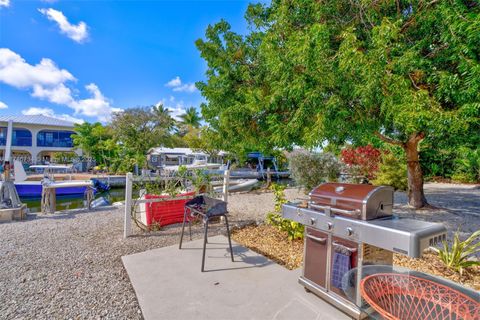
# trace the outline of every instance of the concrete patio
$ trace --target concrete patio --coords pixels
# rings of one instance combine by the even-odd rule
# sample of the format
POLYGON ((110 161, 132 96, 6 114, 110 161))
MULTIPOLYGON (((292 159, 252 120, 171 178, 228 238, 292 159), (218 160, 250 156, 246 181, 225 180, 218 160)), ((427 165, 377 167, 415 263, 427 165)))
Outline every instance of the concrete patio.
POLYGON ((233 242, 235 262, 231 262, 228 250, 228 239, 223 236, 210 237, 206 257, 206 272, 200 272, 202 248, 203 240, 198 240, 184 243, 184 249, 179 250, 178 245, 156 249, 122 257, 123 262, 139 301, 145 319, 280 319, 350 319, 343 313, 312 294, 307 294, 297 281, 300 270, 289 271, 264 257, 233 242))

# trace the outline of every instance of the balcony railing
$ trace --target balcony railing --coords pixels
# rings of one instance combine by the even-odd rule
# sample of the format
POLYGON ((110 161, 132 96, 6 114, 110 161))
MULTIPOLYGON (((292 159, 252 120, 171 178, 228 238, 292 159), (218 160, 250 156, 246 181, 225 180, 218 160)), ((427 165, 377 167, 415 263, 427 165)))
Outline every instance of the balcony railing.
POLYGON ((12 142, 12 146, 32 146, 32 138, 30 137, 16 137, 12 142))
MULTIPOLYGON (((32 146, 32 139, 30 138, 17 138, 12 140, 12 146, 28 146, 28 147, 32 146)), ((0 146, 6 146, 6 138, 0 138, 0 146)))
POLYGON ((53 140, 55 141, 37 141, 37 146, 40 147, 56 147, 67 148, 71 148, 73 147, 73 143, 70 139, 70 141, 53 140))

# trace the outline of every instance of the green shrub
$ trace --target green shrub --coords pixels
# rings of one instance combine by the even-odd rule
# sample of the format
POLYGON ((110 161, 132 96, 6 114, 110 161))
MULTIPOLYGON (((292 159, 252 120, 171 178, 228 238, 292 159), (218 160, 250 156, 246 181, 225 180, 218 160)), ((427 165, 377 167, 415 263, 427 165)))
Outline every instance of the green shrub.
POLYGON ((439 249, 435 248, 441 261, 450 269, 454 270, 462 274, 464 269, 473 266, 480 266, 480 261, 476 260, 469 259, 475 256, 474 255, 480 252, 480 241, 474 243, 475 240, 480 237, 480 229, 472 234, 469 238, 464 241, 459 241, 459 235, 458 231, 455 233, 453 242, 450 247, 445 240, 443 243, 443 248, 439 249))
POLYGON ((450 178, 454 170, 454 163, 456 155, 454 149, 442 149, 436 148, 432 146, 428 146, 423 149, 423 144, 420 153, 420 162, 423 174, 427 179, 431 177, 439 177, 450 178))
POLYGON ((273 183, 270 187, 270 188, 274 193, 275 209, 274 209, 276 213, 280 213, 282 210, 282 205, 286 203, 287 203, 286 197, 285 196, 285 192, 286 186, 284 185, 273 183))
POLYGON ((273 190, 275 199, 275 207, 274 212, 267 213, 266 220, 267 223, 276 227, 281 231, 285 231, 288 235, 289 240, 299 239, 303 239, 304 231, 304 226, 297 222, 287 219, 283 218, 281 214, 282 205, 287 202, 284 191, 285 190, 285 186, 277 184, 272 184, 270 188, 273 190))
POLYGON ((408 185, 407 180, 407 167, 405 163, 397 158, 394 154, 389 152, 383 154, 379 167, 379 169, 376 174, 376 179, 372 182, 376 185, 386 185, 391 186, 397 190, 407 190, 408 185))
POLYGON ((326 181, 335 181, 338 177, 341 171, 342 165, 335 155, 331 153, 312 153, 304 151, 296 151, 289 156, 290 169, 292 177, 298 185, 303 187, 308 190, 313 188, 326 181))
POLYGON ((474 150, 464 147, 458 149, 457 158, 455 159, 454 172, 452 176, 452 180, 460 182, 468 182, 466 183, 476 182, 480 181, 480 148, 474 149, 474 150))
POLYGON ((288 235, 289 240, 299 239, 303 239, 304 233, 304 226, 299 223, 282 217, 280 213, 271 212, 267 214, 266 221, 267 223, 276 227, 281 231, 285 231, 288 235))

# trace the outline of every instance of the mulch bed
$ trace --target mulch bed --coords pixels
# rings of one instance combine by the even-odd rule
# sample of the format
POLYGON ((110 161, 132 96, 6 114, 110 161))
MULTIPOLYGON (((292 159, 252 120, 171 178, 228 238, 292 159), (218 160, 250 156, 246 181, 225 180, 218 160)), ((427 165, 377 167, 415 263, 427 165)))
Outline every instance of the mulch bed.
POLYGON ((285 233, 269 225, 252 225, 239 229, 232 230, 232 239, 238 243, 252 250, 265 256, 290 270, 295 269, 301 266, 303 259, 303 240, 298 240, 290 241, 285 233))
MULTIPOLYGON (((267 257, 290 270, 301 267, 303 259, 303 240, 296 240, 292 241, 288 240, 286 233, 279 230, 275 227, 263 224, 261 225, 252 225, 239 229, 232 230, 232 239, 238 243, 250 249, 267 257)), ((480 267, 468 268, 462 275, 445 267, 438 257, 434 253, 426 252, 421 259, 416 259, 397 254, 394 257, 394 264, 414 270, 431 274, 445 278, 476 290, 480 290, 480 267)))
POLYGON ((394 254, 394 264, 400 266, 426 273, 442 277, 471 288, 475 290, 480 290, 480 267, 474 267, 464 270, 462 275, 454 271, 447 268, 435 253, 429 252, 423 254, 422 258, 417 259, 411 258, 398 254, 394 254))

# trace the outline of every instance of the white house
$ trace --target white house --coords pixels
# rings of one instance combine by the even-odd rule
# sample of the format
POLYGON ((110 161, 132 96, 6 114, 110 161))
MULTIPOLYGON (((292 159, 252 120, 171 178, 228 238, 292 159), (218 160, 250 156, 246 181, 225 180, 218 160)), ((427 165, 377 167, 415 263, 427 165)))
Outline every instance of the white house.
POLYGON ((10 160, 17 159, 25 163, 30 163, 35 164, 47 161, 49 162, 55 152, 74 152, 78 155, 81 155, 81 150, 74 148, 72 138, 74 123, 40 115, 31 116, 23 115, 21 116, 0 116, 0 156, 2 160, 7 156, 10 160), (10 152, 8 146, 10 144, 10 152))

